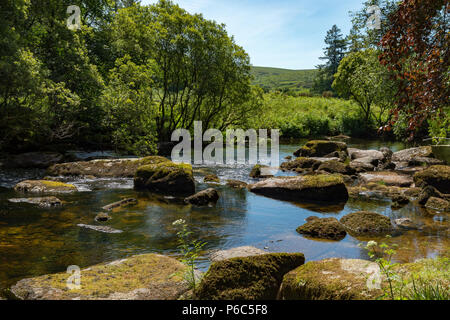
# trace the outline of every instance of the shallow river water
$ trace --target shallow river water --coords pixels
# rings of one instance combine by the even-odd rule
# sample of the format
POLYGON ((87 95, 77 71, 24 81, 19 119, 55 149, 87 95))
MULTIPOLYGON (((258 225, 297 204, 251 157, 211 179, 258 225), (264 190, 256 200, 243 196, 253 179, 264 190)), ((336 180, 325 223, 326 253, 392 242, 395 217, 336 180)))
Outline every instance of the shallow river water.
MULTIPOLYGON (((87 266, 138 254, 154 252, 177 256, 177 231, 171 224, 178 219, 185 219, 197 238, 208 243, 198 264, 203 271, 209 267, 208 255, 214 250, 225 249, 246 245, 254 246, 272 252, 304 252, 307 261, 333 257, 357 258, 368 259, 366 252, 358 247, 359 242, 378 239, 355 238, 349 235, 341 241, 321 241, 308 239, 294 231, 310 216, 339 218, 348 213, 363 210, 378 212, 392 218, 409 217, 423 224, 447 226, 449 222, 446 215, 428 216, 419 208, 411 204, 399 210, 392 211, 390 199, 350 199, 344 207, 334 206, 329 207, 280 201, 256 195, 245 190, 237 190, 225 186, 225 179, 235 179, 250 182, 254 181, 248 177, 251 167, 243 165, 235 167, 211 167, 193 166, 198 191, 211 186, 203 183, 203 175, 215 172, 221 179, 222 183, 216 187, 220 194, 220 199, 215 207, 196 207, 183 205, 173 199, 152 194, 133 191, 133 179, 66 180, 77 185, 80 191, 74 194, 57 195, 67 203, 61 208, 43 209, 32 205, 11 203, 7 199, 21 197, 10 188, 20 180, 43 177, 45 173, 38 170, 0 171, 0 291, 10 286, 22 278, 63 271, 70 265, 87 266), (125 231, 119 234, 108 234, 81 228, 77 224, 100 225, 93 220, 104 205, 129 197, 139 199, 138 204, 111 212, 112 220, 102 224, 125 231)), ((399 248, 395 259, 401 263, 448 253, 450 242, 447 232, 408 231, 387 241, 398 244, 399 248)), ((400 144, 390 144, 379 142, 351 141, 348 146, 369 149, 377 149, 382 146, 389 146, 394 152, 404 147, 400 144)), ((280 159, 290 155, 298 148, 299 144, 291 145, 287 144, 280 146, 280 159)))

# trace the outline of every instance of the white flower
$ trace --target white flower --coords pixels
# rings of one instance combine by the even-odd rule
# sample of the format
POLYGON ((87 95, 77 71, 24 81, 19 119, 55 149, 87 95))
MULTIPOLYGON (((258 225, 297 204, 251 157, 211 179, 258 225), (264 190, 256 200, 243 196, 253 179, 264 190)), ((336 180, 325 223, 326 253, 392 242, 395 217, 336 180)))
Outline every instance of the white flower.
POLYGON ((186 221, 182 219, 178 219, 180 220, 177 220, 173 222, 173 226, 183 225, 187 222, 186 221))
POLYGON ((375 247, 378 245, 377 242, 373 241, 369 241, 367 244, 367 246, 368 248, 375 247))

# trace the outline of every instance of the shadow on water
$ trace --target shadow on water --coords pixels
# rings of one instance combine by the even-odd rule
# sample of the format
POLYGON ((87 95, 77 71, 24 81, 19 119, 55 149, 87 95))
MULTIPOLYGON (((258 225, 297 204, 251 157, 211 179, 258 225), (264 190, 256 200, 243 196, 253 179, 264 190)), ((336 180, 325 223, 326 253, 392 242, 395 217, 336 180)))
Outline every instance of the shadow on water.
MULTIPOLYGON (((363 210, 375 211, 391 218, 408 217, 426 227, 419 231, 407 231, 386 241, 400 245, 396 260, 402 262, 449 253, 448 218, 445 214, 430 215, 411 204, 397 211, 392 210, 390 201, 383 199, 350 199, 345 205, 333 206, 287 202, 256 195, 245 190, 226 187, 226 179, 236 179, 251 183, 255 181, 248 177, 251 166, 226 167, 206 167, 196 166, 194 171, 198 191, 212 186, 218 190, 220 198, 216 206, 206 207, 186 206, 181 199, 133 191, 131 179, 69 180, 81 187, 81 193, 57 195, 66 203, 62 208, 47 209, 27 204, 10 203, 8 199, 23 196, 10 189, 15 182, 37 176, 25 171, 8 177, 8 172, 0 172, 1 185, 9 189, 0 188, 0 289, 7 288, 22 278, 57 272, 64 272, 70 264, 84 267, 133 255, 152 252, 178 256, 177 229, 171 224, 176 220, 185 218, 195 238, 208 243, 199 261, 200 268, 204 270, 209 266, 208 256, 211 251, 246 245, 250 245, 272 252, 303 252, 309 261, 332 257, 357 258, 367 259, 366 253, 358 247, 359 242, 369 240, 384 241, 383 238, 356 238, 349 235, 340 242, 319 241, 305 238, 295 231, 310 216, 342 218, 347 213, 363 210), (94 221, 95 216, 102 211, 103 206, 125 198, 138 198, 138 204, 110 211, 111 220, 102 224, 94 221), (77 224, 104 225, 124 231, 118 234, 108 234, 78 227, 77 224), (221 184, 203 184, 203 176, 209 173, 217 174, 221 179, 221 184)), ((299 145, 282 145, 279 158, 283 159, 297 149, 299 145)))

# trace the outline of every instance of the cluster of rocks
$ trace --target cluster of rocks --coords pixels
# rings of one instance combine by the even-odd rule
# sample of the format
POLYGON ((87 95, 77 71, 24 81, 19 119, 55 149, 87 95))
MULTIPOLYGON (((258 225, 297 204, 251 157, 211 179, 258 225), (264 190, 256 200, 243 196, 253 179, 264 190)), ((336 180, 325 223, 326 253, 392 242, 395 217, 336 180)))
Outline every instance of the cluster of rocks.
MULTIPOLYGON (((99 264, 82 270, 82 285, 78 288, 67 288, 68 273, 61 273, 46 275, 21 280, 11 287, 11 293, 20 299, 27 300, 170 300, 184 299, 207 300, 373 300, 383 297, 383 289, 387 284, 377 264, 366 260, 333 258, 305 263, 305 256, 301 253, 268 253, 256 248, 247 246, 217 252, 212 256, 213 262, 207 272, 202 276, 199 285, 193 290, 184 279, 188 268, 177 260, 163 255, 151 254, 138 255, 108 263, 99 264)), ((449 266, 447 259, 424 259, 413 263, 397 265, 395 272, 406 275, 412 270, 424 274, 433 272, 434 280, 439 280, 448 291, 449 283, 447 277, 449 266), (435 270, 441 270, 436 276, 435 270)))

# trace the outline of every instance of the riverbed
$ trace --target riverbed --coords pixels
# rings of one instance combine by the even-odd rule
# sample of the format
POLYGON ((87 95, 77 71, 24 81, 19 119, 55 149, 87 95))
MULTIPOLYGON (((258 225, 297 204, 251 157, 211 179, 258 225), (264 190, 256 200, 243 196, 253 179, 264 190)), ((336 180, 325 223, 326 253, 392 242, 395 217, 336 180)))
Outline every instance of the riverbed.
MULTIPOLYGON (((393 219, 408 217, 421 224, 441 226, 444 231, 407 231, 388 240, 388 244, 398 244, 398 252, 394 259, 399 262, 411 262, 417 259, 448 253, 450 243, 446 227, 449 223, 446 214, 430 216, 421 208, 411 203, 399 210, 393 210, 389 199, 364 197, 350 199, 345 206, 324 206, 280 201, 256 195, 244 189, 233 189, 225 185, 227 179, 235 179, 250 183, 257 181, 248 177, 252 166, 247 165, 225 166, 194 166, 194 174, 198 191, 212 186, 218 190, 220 198, 215 207, 202 207, 186 206, 178 199, 133 190, 133 179, 65 179, 76 186, 80 192, 57 196, 65 202, 64 207, 48 209, 26 204, 10 203, 8 199, 21 196, 10 189, 21 180, 42 178, 46 173, 42 170, 0 170, 0 290, 9 287, 20 279, 56 272, 64 272, 70 264, 85 267, 102 262, 114 260, 137 254, 154 252, 174 256, 178 255, 176 230, 172 223, 178 219, 185 219, 195 237, 207 243, 197 265, 204 271, 210 264, 208 257, 211 252, 241 246, 253 246, 271 252, 304 252, 307 261, 335 257, 368 259, 366 252, 357 245, 368 240, 384 241, 380 238, 355 238, 349 235, 341 241, 324 241, 308 239, 294 231, 310 216, 339 218, 351 212, 366 210, 380 213, 393 219), (102 211, 101 207, 124 198, 138 198, 138 204, 113 211, 111 220, 101 224, 124 231, 117 234, 109 234, 81 228, 77 224, 101 225, 93 220, 102 211), (217 174, 221 180, 220 184, 204 184, 202 178, 207 174, 217 174)), ((395 152, 405 147, 400 143, 351 140, 347 146, 366 149, 377 149, 382 146, 388 146, 395 152)), ((280 145, 280 163, 297 149, 301 143, 280 145)), ((275 175, 287 175, 276 171, 275 175)))

